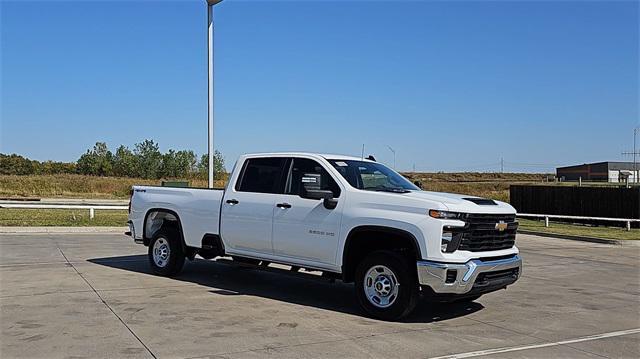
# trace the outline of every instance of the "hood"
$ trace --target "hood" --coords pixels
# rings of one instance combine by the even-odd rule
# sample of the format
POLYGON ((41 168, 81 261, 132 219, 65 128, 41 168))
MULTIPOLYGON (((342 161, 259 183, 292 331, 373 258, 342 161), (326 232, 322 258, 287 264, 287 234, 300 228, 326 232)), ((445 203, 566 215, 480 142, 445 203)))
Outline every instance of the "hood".
POLYGON ((515 209, 510 204, 495 200, 488 200, 484 198, 469 195, 449 193, 424 191, 412 191, 401 195, 412 198, 424 200, 432 202, 438 202, 445 206, 447 210, 456 212, 477 213, 516 213, 515 209))

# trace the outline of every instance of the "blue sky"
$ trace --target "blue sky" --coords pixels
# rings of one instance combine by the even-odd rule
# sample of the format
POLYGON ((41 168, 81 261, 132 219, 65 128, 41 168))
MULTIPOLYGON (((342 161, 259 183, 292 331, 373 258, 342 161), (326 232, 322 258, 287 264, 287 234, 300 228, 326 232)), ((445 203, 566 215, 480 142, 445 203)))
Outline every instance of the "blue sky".
MULTIPOLYGON (((386 145, 396 148, 398 169, 437 170, 496 170, 502 156, 509 171, 550 170, 554 165, 622 159, 621 152, 632 148, 632 128, 639 125, 639 9, 637 1, 565 2, 477 1, 473 2, 383 1, 251 1, 227 0, 216 7, 215 147, 223 153, 230 168, 238 155, 245 152, 299 150, 360 155, 362 144, 381 161, 391 164, 392 156, 386 145)), ((1 1, 2 87, 1 92, 0 153, 18 153, 35 159, 73 161, 97 141, 105 141, 113 148, 152 138, 165 150, 169 148, 206 152, 206 10, 203 1, 1 1)))

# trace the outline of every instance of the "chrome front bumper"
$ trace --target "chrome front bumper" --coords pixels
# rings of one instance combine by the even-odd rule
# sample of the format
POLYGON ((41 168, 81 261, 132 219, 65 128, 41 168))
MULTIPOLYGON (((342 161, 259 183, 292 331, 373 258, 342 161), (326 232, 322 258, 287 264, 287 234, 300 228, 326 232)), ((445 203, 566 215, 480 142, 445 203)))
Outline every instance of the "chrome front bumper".
POLYGON ((520 277, 522 270, 522 260, 520 256, 516 255, 509 258, 487 261, 477 259, 471 260, 463 264, 453 263, 447 263, 428 261, 417 261, 418 280, 421 285, 429 286, 435 293, 452 294, 464 294, 470 292, 474 287, 476 280, 481 273, 495 272, 508 270, 518 268, 516 278, 507 284, 511 284, 520 277), (454 270, 456 271, 454 280, 451 272, 449 278, 449 283, 447 283, 447 272, 454 270))

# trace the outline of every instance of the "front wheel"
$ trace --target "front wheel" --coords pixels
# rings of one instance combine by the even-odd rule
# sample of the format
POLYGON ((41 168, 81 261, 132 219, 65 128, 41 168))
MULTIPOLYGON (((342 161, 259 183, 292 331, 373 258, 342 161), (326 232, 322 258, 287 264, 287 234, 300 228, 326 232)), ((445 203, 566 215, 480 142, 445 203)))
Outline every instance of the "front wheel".
POLYGON ((154 273, 165 276, 170 276, 178 274, 183 268, 185 260, 185 255, 183 251, 181 238, 177 230, 172 228, 167 228, 159 231, 155 234, 150 243, 148 249, 148 256, 149 262, 154 273))
POLYGON ((409 314, 416 306, 418 299, 418 285, 415 270, 412 270, 408 259, 394 252, 388 251, 378 251, 370 254, 357 266, 355 279, 356 295, 360 304, 367 313, 373 317, 385 320, 398 320, 409 314))

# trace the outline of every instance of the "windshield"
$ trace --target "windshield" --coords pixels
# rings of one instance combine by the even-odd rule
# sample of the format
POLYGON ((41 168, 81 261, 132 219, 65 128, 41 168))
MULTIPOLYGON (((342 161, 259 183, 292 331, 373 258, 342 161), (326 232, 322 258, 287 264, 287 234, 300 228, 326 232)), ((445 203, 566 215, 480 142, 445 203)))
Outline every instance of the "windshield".
POLYGON ((418 190, 420 189, 401 175, 380 163, 354 160, 332 160, 328 160, 349 183, 353 187, 358 189, 376 191, 383 191, 401 193, 405 193, 411 190, 418 190))

